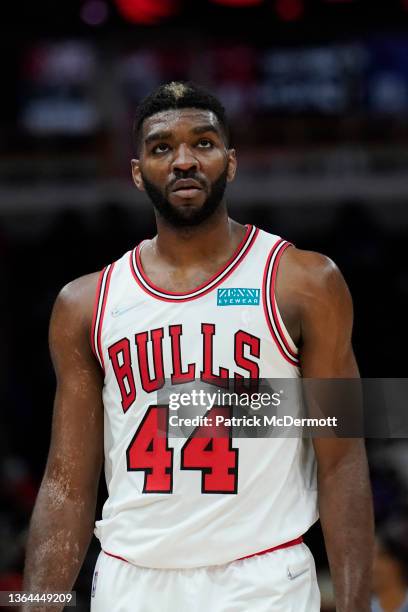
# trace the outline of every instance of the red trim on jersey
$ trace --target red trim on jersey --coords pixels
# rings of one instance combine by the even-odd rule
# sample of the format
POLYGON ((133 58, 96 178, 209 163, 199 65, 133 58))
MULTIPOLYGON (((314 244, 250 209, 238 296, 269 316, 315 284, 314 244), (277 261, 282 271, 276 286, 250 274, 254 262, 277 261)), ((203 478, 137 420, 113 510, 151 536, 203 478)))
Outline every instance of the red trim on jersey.
POLYGON ((167 291, 152 283, 145 273, 141 264, 140 251, 140 243, 137 247, 136 254, 136 258, 138 270, 146 282, 151 288, 171 296, 175 296, 190 295, 203 288, 211 282, 218 276, 237 258, 249 235, 252 226, 248 225, 244 236, 233 254, 220 271, 211 276, 208 280, 201 284, 191 291, 183 292, 180 293, 167 291))
POLYGON ((91 329, 90 334, 91 348, 96 358, 99 360, 97 353, 97 351, 94 340, 95 336, 95 330, 97 315, 98 308, 100 300, 100 295, 103 277, 107 266, 100 272, 99 276, 94 301, 92 321, 91 329))
MULTIPOLYGON (((250 558, 255 556, 262 555, 281 549, 291 547, 303 543, 303 537, 301 536, 297 538, 268 549, 257 552, 243 557, 236 560, 242 560, 250 558)), ((131 563, 120 556, 113 554, 102 549, 105 554, 114 558, 118 559, 127 563, 131 563)))
POLYGON ((130 265, 132 273, 136 281, 141 288, 143 290, 151 296, 163 301, 170 302, 183 302, 193 300, 206 295, 215 288, 222 282, 228 278, 237 267, 245 258, 251 249, 259 233, 259 229, 257 227, 251 237, 253 226, 247 224, 247 231, 233 254, 220 270, 206 281, 191 291, 178 293, 166 291, 152 283, 145 273, 141 263, 140 251, 141 243, 130 254, 130 265), (140 280, 137 275, 134 264, 134 254, 136 263, 137 270, 148 286, 146 287, 140 280), (214 284, 205 291, 203 291, 197 295, 197 293, 212 283, 221 276, 220 280, 214 284), (226 275, 223 276, 224 271, 232 264, 234 264, 226 275), (239 257, 245 246, 247 246, 245 253, 239 257), (159 292, 164 295, 157 295, 154 291, 159 292))
POLYGON ((129 563, 129 561, 128 561, 122 557, 108 552, 102 549, 103 553, 111 557, 118 559, 127 563, 129 563))
POLYGON ((303 537, 301 536, 295 539, 279 545, 259 552, 248 555, 238 559, 239 560, 241 560, 264 554, 278 550, 294 546, 303 543, 303 537))
POLYGON ((270 251, 265 267, 263 277, 263 285, 262 289, 263 297, 263 307, 266 320, 272 336, 279 351, 286 361, 292 365, 299 366, 299 359, 297 355, 289 345, 284 334, 278 318, 275 300, 275 292, 276 276, 280 259, 283 253, 288 247, 293 245, 288 242, 283 246, 277 255, 273 265, 270 291, 267 293, 267 282, 269 273, 270 263, 274 254, 286 240, 279 239, 270 251), (271 304, 273 320, 280 338, 278 338, 273 326, 271 320, 268 310, 268 302, 271 304), (285 353, 281 345, 280 340, 289 354, 285 353))
POLYGON ((273 311, 274 319, 279 332, 281 338, 284 343, 287 350, 294 358, 298 360, 298 356, 297 355, 290 346, 282 329, 277 312, 275 294, 276 278, 280 260, 283 254, 287 248, 293 246, 292 244, 288 242, 282 247, 277 255, 273 266, 271 284, 271 288, 270 292, 271 296, 271 303, 273 311))
POLYGON ((110 283, 112 272, 114 268, 115 263, 112 263, 108 272, 107 275, 103 297, 103 299, 99 321, 97 333, 97 344, 101 362, 102 368, 105 373, 105 367, 103 355, 101 337, 102 331, 102 327, 105 311, 107 299, 110 283))

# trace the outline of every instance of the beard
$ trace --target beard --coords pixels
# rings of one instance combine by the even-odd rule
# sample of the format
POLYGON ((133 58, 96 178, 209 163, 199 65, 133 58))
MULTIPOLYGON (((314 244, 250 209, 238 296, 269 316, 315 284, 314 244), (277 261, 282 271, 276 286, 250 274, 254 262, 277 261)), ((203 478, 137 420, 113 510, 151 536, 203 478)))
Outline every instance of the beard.
MULTIPOLYGON (((163 192, 151 182, 142 174, 143 181, 146 193, 152 202, 157 213, 171 226, 177 228, 183 228, 194 227, 199 225, 211 217, 219 208, 223 200, 227 182, 228 167, 226 166, 222 173, 214 182, 210 184, 210 191, 204 203, 198 208, 191 206, 174 207, 163 192)), ((196 176, 189 176, 188 178, 197 180, 196 176)))

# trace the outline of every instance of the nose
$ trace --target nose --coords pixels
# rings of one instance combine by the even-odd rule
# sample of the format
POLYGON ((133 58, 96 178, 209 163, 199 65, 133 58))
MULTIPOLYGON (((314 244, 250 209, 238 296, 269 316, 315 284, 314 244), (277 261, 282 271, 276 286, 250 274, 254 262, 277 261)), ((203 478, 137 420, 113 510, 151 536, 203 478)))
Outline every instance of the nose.
POLYGON ((173 171, 180 171, 185 172, 193 169, 197 169, 198 165, 197 159, 194 156, 192 151, 190 147, 183 143, 177 148, 175 157, 173 161, 172 166, 173 171))

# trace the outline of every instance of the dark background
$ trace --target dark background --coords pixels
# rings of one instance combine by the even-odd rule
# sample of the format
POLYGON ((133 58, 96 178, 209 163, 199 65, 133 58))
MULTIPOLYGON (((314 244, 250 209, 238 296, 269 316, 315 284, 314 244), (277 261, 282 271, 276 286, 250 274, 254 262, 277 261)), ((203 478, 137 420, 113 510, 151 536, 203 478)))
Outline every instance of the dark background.
MULTIPOLYGON (((406 332, 404 316, 408 307, 408 272, 405 260, 408 225, 408 1, 402 0, 374 3, 353 0, 156 0, 62 0, 39 2, 2 2, 0 23, 2 58, 0 133, 0 301, 1 325, 0 381, 3 389, 0 422, 0 589, 19 588, 28 522, 47 456, 55 382, 47 348, 47 329, 52 305, 60 288, 73 278, 102 268, 142 239, 155 234, 151 205, 132 186, 130 175, 132 117, 140 99, 163 81, 188 78, 206 86, 221 98, 228 111, 239 164, 238 176, 228 196, 231 215, 241 222, 252 223, 295 242, 298 247, 323 252, 336 261, 350 286, 355 306, 354 348, 363 377, 404 377, 406 372, 406 332)), ((408 479, 406 440, 370 441, 370 461, 378 525, 406 522, 405 503, 408 479)), ((309 541, 316 558, 326 609, 331 609, 330 587, 320 531, 313 528, 309 541)), ((80 610, 88 610, 88 593, 97 546, 94 541, 77 585, 80 610)))

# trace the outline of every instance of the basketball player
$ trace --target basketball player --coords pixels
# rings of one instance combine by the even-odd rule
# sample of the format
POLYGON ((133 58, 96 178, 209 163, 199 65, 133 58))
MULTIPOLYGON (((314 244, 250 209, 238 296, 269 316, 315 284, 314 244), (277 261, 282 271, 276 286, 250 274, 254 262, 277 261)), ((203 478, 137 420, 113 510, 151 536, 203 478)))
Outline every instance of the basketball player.
POLYGON ((153 201, 158 233, 100 272, 79 278, 64 288, 55 303, 50 328, 50 347, 58 381, 49 458, 31 522, 25 573, 25 590, 61 592, 72 588, 92 535, 98 482, 103 456, 109 496, 95 530, 102 549, 95 569, 91 600, 92 612, 290 612, 315 612, 321 608, 313 560, 301 537, 320 514, 339 611, 364 612, 369 610, 373 537, 371 498, 364 444, 360 439, 315 438, 309 454, 302 438, 224 439, 167 439, 158 433, 168 428, 169 406, 157 406, 157 392, 168 378, 173 387, 197 379, 222 385, 226 379, 265 378, 351 378, 359 376, 351 345, 352 304, 345 282, 335 265, 323 255, 299 250, 280 238, 250 225, 243 226, 228 217, 224 193, 236 170, 236 152, 230 148, 224 108, 213 96, 191 84, 169 83, 152 93, 140 106, 134 128, 138 155, 132 162, 133 182, 153 201), (317 461, 317 482, 312 478, 310 459, 317 461), (224 304, 225 289, 238 298, 224 304))

